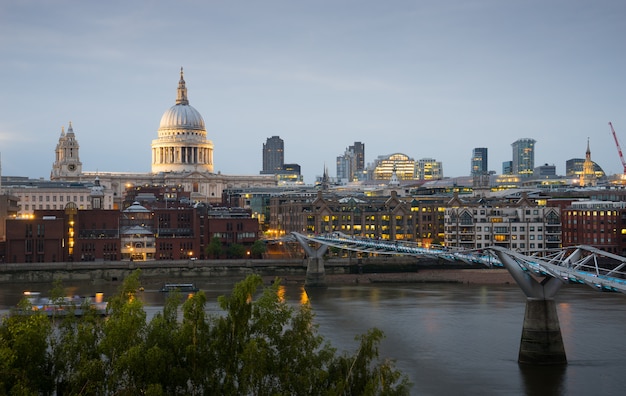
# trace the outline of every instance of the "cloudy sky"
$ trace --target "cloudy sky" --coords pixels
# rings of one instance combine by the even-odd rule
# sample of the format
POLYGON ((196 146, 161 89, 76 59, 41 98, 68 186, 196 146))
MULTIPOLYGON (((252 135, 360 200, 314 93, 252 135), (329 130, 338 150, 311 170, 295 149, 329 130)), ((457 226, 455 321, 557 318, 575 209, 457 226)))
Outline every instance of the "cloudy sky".
POLYGON ((180 66, 184 67, 190 104, 202 114, 214 147, 215 171, 235 175, 258 174, 262 166, 262 143, 276 134, 285 140, 285 161, 299 163, 308 184, 327 167, 334 177, 336 157, 357 140, 365 143, 366 163, 379 156, 401 152, 415 159, 430 158, 443 162, 445 177, 469 175, 472 148, 489 148, 489 168, 501 174, 502 162, 511 159, 511 143, 520 138, 537 139, 535 162, 554 164, 559 174, 565 173, 565 160, 584 156, 588 137, 593 159, 610 174, 623 171, 608 125, 611 120, 626 150, 626 3, 622 0, 483 0, 379 1, 375 0, 257 1, 105 1, 26 0, 0 3, 0 147, 3 174, 48 178, 61 128, 72 121, 79 144, 84 171, 150 171, 150 143, 156 137, 161 115, 175 103, 180 66))

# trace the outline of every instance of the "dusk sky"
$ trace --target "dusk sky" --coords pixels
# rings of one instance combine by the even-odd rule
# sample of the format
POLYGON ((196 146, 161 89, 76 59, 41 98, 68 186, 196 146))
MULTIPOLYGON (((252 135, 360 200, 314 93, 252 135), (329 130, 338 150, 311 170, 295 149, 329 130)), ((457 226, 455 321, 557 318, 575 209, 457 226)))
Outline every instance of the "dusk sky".
POLYGON ((49 177, 61 128, 73 123, 84 171, 150 172, 151 148, 163 113, 175 104, 180 67, 184 68, 190 103, 205 119, 209 139, 214 143, 214 171, 234 175, 256 175, 262 169, 262 144, 276 134, 285 141, 285 163, 299 163, 308 184, 327 167, 331 176, 336 176, 335 159, 357 140, 365 144, 366 164, 383 154, 403 153, 417 160, 430 157, 442 162, 445 177, 468 176, 473 147, 489 148, 489 168, 501 174, 503 161, 512 160, 511 143, 520 138, 536 139, 535 165, 556 164, 557 174, 565 174, 565 160, 584 157, 588 138, 593 159, 609 174, 623 171, 608 124, 611 120, 622 145, 626 150, 626 3, 622 0, 551 0, 318 1, 62 1, 0 1, 0 149, 3 176, 49 177))

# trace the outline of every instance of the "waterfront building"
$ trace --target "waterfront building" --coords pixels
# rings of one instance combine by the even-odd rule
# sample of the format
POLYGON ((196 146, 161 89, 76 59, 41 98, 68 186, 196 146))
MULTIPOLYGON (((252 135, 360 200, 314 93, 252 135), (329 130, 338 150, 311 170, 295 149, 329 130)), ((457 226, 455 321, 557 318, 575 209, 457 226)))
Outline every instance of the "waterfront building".
MULTIPOLYGON (((67 203, 64 209, 36 210, 29 217, 15 217, 7 220, 7 239, 5 245, 5 261, 14 263, 68 261, 117 261, 182 260, 206 257, 206 248, 214 237, 222 244, 225 253, 221 257, 226 257, 228 248, 238 243, 248 249, 260 236, 258 220, 250 215, 249 211, 239 208, 214 207, 206 204, 193 204, 185 193, 174 187, 156 189, 151 188, 133 189, 127 194, 137 199, 122 210, 112 209, 79 209, 73 202, 67 203)), ((92 197, 99 196, 95 187, 92 197)))
POLYGON ((519 175, 523 178, 531 177, 533 175, 534 167, 534 149, 536 141, 530 138, 522 138, 512 143, 512 149, 513 153, 512 160, 512 173, 519 175))
POLYGON ((285 193, 270 197, 270 228, 276 236, 286 235, 294 231, 307 234, 320 234, 338 231, 351 236, 388 240, 402 240, 429 244, 443 237, 443 212, 439 209, 443 207, 444 198, 432 196, 423 198, 399 197, 393 190, 389 196, 366 196, 362 194, 348 194, 340 195, 335 193, 318 191, 317 193, 306 192, 300 193, 285 193))
POLYGON ((588 245, 612 253, 620 255, 626 255, 626 202, 620 202, 589 200, 573 201, 570 206, 563 210, 563 246, 588 245))
POLYGON ((276 174, 282 171, 284 163, 284 141, 278 136, 273 136, 266 139, 266 143, 263 144, 262 155, 262 169, 261 174, 276 174))
POLYGON ((525 192, 515 201, 501 198, 497 199, 462 199, 456 194, 448 203, 444 214, 445 228, 445 246, 450 247, 468 249, 480 249, 492 246, 498 246, 528 254, 537 253, 552 249, 557 249, 561 247, 561 219, 559 207, 538 206, 536 202, 528 198, 525 192))

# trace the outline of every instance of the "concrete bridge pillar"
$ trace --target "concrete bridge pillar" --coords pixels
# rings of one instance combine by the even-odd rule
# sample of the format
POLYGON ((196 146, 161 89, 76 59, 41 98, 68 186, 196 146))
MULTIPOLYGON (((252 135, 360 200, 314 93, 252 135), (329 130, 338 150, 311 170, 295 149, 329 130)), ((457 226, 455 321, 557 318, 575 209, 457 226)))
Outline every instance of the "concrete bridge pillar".
POLYGON ((305 287, 311 287, 320 288, 327 287, 325 280, 325 271, 323 255, 327 252, 328 246, 323 244, 318 248, 316 249, 309 245, 308 239, 302 235, 294 232, 293 234, 303 248, 307 256, 307 268, 305 282, 305 287))
POLYGON ((561 280, 551 277, 547 277, 540 281, 534 278, 526 271, 503 249, 493 248, 503 265, 511 274, 520 288, 524 291, 527 297, 525 314, 519 351, 518 362, 523 364, 542 365, 552 365, 567 364, 567 360, 558 318, 554 297, 562 285, 561 280))
POLYGON ((525 364, 543 365, 566 364, 567 362, 555 301, 552 299, 543 299, 527 298, 526 307, 523 327, 519 352, 518 362, 525 364))
POLYGON ((307 268, 305 282, 305 287, 327 287, 325 280, 325 274, 324 259, 321 257, 307 257, 307 268))

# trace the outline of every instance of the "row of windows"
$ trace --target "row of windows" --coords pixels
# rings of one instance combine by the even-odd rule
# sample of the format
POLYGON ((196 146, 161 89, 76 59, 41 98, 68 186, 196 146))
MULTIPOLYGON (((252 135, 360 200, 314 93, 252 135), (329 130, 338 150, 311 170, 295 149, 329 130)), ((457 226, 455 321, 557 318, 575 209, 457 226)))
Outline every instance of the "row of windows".
POLYGON ((57 202, 57 198, 59 202, 85 202, 86 195, 74 195, 72 200, 72 196, 66 195, 58 195, 60 196, 54 195, 34 195, 30 196, 26 195, 23 197, 25 202, 29 202, 29 200, 32 202, 44 202, 44 198, 46 202, 57 202))
MULTIPOLYGON (((56 210, 60 210, 65 209, 65 206, 61 204, 57 205, 58 204, 51 204, 53 205, 47 204, 38 204, 40 205, 34 204, 32 206, 28 204, 25 204, 24 207, 24 211, 36 210, 37 209, 43 210, 44 209, 49 210, 51 209, 56 210)), ((78 209, 84 209, 84 205, 80 205, 78 209)))

